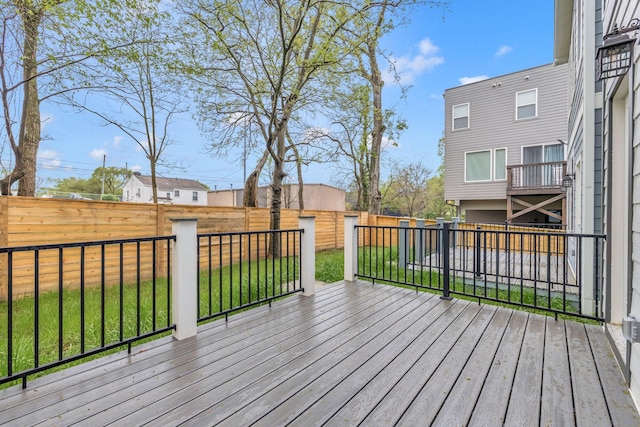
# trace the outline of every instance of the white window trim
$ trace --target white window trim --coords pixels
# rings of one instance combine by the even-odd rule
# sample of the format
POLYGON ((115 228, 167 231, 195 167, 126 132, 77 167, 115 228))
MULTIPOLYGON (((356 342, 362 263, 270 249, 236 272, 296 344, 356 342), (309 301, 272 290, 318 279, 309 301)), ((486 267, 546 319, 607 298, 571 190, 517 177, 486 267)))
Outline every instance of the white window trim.
MULTIPOLYGON (((517 92, 516 91, 515 98, 515 119, 516 121, 525 120, 530 120, 538 117, 539 108, 538 107, 538 90, 539 89, 535 88, 534 89, 530 89, 517 92), (533 117, 518 118, 518 95, 524 93, 528 92, 532 92, 533 90, 535 93, 535 113, 533 117)), ((531 105, 529 104, 524 104, 527 105, 531 105)))
MULTIPOLYGON (((547 142, 549 143, 544 143, 534 144, 524 145, 520 147, 520 164, 523 165, 524 157, 524 148, 530 147, 534 147, 543 146, 541 147, 558 145, 562 144, 563 146, 563 159, 564 157, 566 162, 566 154, 567 156, 566 149, 566 145, 563 144, 559 142, 547 142)), ((543 161, 542 163, 547 163, 543 161)), ((543 151, 544 153, 544 148, 543 151)))
POLYGON ((507 180, 507 174, 506 169, 508 162, 508 151, 507 147, 497 147, 499 148, 480 150, 468 151, 464 152, 464 169, 463 173, 464 179, 464 183, 476 183, 499 182, 503 182, 507 180), (466 172, 467 168, 467 154, 480 153, 484 152, 490 152, 490 179, 486 180, 478 180, 468 181, 466 172), (503 150, 505 151, 505 178, 498 179, 495 177, 496 151, 503 150))
POLYGON ((484 183, 492 181, 493 173, 493 165, 494 161, 493 156, 493 149, 485 149, 487 150, 482 150, 466 151, 464 154, 464 183, 484 183), (479 180, 467 181, 467 155, 475 153, 483 153, 485 152, 490 152, 490 178, 487 180, 479 180))
POLYGON ((492 170, 492 176, 493 180, 499 182, 506 181, 507 179, 507 175, 508 155, 508 151, 507 147, 500 147, 493 149, 492 158, 493 165, 492 170), (505 152, 505 171, 504 173, 505 177, 500 179, 496 178, 495 175, 495 161, 496 151, 498 151, 499 150, 504 150, 505 152))
POLYGON ((468 103, 464 103, 453 105, 452 108, 452 114, 451 125, 452 131, 458 131, 471 128, 470 127, 470 103, 466 102, 468 103), (455 108, 464 105, 468 106, 467 107, 467 114, 466 116, 456 117, 458 118, 467 117, 467 127, 463 128, 456 129, 455 126, 455 108))

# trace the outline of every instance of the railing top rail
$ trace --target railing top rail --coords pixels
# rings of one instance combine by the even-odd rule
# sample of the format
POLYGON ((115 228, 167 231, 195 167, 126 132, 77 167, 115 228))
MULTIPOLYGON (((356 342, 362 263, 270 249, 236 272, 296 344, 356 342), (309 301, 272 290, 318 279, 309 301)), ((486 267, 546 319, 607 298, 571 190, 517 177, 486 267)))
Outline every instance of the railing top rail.
POLYGON ((225 232, 204 233, 196 235, 199 237, 210 237, 225 236, 248 235, 258 235, 279 233, 304 232, 304 229, 297 228, 299 229, 287 229, 275 230, 253 231, 247 231, 225 232))
POLYGON ((510 168, 518 168, 533 167, 540 166, 561 165, 566 165, 566 161, 556 161, 552 162, 531 163, 521 164, 514 164, 505 166, 509 169, 510 168))
POLYGON ((170 235, 168 236, 161 236, 145 237, 125 239, 119 239, 95 241, 77 242, 60 243, 36 245, 15 246, 5 247, 0 247, 0 253, 17 252, 40 250, 45 250, 65 248, 70 248, 85 247, 105 245, 120 244, 157 241, 176 240, 176 235, 170 235))

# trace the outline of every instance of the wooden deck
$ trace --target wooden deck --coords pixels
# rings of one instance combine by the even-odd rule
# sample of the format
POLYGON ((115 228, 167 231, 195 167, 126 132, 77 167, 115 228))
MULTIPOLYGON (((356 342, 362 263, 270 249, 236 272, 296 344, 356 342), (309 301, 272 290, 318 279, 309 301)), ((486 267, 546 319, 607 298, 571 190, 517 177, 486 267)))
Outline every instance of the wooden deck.
POLYGON ((133 354, 118 353, 30 381, 26 391, 16 387, 0 391, 0 425, 173 425, 278 426, 353 425, 384 426, 391 425, 424 426, 430 424, 448 426, 536 425, 638 426, 640 419, 608 343, 601 328, 462 300, 443 301, 439 296, 388 286, 361 282, 350 284, 334 284, 320 288, 315 297, 294 296, 267 307, 261 307, 200 327, 197 338, 177 342, 168 337, 133 348, 133 354))

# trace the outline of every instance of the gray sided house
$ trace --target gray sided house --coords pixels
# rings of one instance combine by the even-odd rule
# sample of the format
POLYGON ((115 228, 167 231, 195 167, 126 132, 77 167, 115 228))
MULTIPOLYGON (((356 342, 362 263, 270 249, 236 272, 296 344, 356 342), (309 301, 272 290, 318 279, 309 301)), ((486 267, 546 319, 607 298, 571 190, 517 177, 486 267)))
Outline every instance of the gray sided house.
POLYGON ((548 223, 566 224, 566 194, 562 185, 566 172, 565 154, 567 137, 568 69, 566 64, 549 64, 445 90, 445 199, 456 206, 460 215, 470 222, 548 223))
MULTIPOLYGON (((196 205, 207 206, 207 187, 197 181, 188 179, 157 177, 158 204, 175 204, 196 205)), ((146 176, 135 172, 123 186, 123 201, 128 202, 153 203, 153 196, 151 176, 146 176)))

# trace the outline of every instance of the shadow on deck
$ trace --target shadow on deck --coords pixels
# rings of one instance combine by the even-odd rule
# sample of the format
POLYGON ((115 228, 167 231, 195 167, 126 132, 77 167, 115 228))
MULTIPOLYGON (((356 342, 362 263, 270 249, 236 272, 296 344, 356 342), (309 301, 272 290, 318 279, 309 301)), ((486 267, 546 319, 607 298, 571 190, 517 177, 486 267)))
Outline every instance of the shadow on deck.
POLYGON ((463 300, 443 300, 437 295, 364 282, 338 283, 321 287, 314 297, 295 296, 230 317, 228 323, 220 320, 201 326, 196 338, 175 342, 170 336, 134 348, 131 355, 121 352, 30 381, 26 391, 16 387, 0 391, 1 407, 0 424, 91 425, 178 425, 302 425, 482 425, 640 425, 640 419, 602 328, 463 300))

